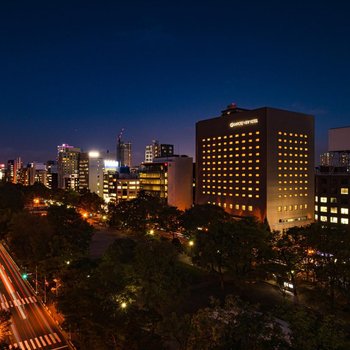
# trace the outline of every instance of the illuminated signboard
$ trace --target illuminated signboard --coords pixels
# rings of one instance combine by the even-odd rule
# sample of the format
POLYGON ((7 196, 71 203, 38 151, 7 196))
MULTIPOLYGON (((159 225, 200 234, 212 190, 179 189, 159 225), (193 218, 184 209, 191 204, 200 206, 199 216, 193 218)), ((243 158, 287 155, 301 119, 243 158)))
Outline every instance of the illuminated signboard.
POLYGON ((108 169, 114 168, 116 169, 119 165, 118 161, 112 160, 104 160, 104 167, 106 168, 110 168, 108 169))
POLYGON ((229 125, 231 128, 236 127, 244 126, 247 125, 256 124, 258 123, 258 119, 257 118, 253 119, 247 120, 235 122, 231 122, 229 125))
POLYGON ((96 158, 100 157, 100 153, 97 151, 90 151, 88 154, 90 158, 96 158))

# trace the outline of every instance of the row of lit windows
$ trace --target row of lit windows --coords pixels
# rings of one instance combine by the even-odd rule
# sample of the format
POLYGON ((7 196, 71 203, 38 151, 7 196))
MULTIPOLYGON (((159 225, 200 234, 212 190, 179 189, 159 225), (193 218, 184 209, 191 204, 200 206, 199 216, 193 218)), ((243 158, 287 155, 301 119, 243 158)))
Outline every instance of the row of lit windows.
MULTIPOLYGON (((340 223, 348 225, 349 223, 349 219, 347 218, 340 218, 340 223)), ((338 223, 338 217, 331 217, 329 218, 330 223, 338 223)), ((320 216, 320 221, 323 222, 328 222, 328 217, 326 216, 320 216)), ((315 214, 315 220, 318 220, 318 214, 315 214)))
MULTIPOLYGON (((304 147, 300 147, 294 146, 296 147, 290 146, 289 149, 291 151, 308 151, 308 148, 304 147)), ((289 154, 285 152, 284 151, 283 155, 286 156, 289 154)), ((278 154, 278 155, 282 155, 282 152, 281 152, 279 153, 278 154)), ((289 155, 291 155, 290 153, 289 155)))
POLYGON ((287 176, 292 177, 308 177, 308 174, 296 173, 288 173, 290 174, 285 173, 283 174, 279 173, 278 176, 279 177, 289 177, 287 176))
POLYGON ((244 176, 252 177, 254 175, 255 177, 259 177, 261 175, 257 173, 256 174, 248 173, 249 174, 244 173, 240 174, 236 173, 237 174, 229 174, 225 173, 221 174, 222 173, 214 174, 216 173, 210 174, 205 174, 204 172, 203 177, 207 176, 210 177, 210 176, 217 177, 215 176, 221 177, 221 176, 225 177, 229 176, 233 176, 233 175, 237 177, 246 177, 244 176))
MULTIPOLYGON (((348 195, 349 193, 349 189, 347 188, 341 188, 340 193, 344 195, 348 195)), ((328 201, 328 197, 320 197, 320 202, 323 203, 327 203, 328 201)), ((330 201, 331 203, 335 203, 337 202, 337 198, 333 197, 330 197, 330 201)), ((315 196, 315 202, 318 202, 318 196, 315 196)))
MULTIPOLYGON (((211 183, 209 182, 218 183, 233 183, 238 183, 242 182, 243 184, 245 183, 252 184, 253 182, 252 180, 230 180, 212 179, 203 179, 203 182, 211 183)), ((261 183, 259 182, 261 181, 258 180, 254 181, 254 185, 255 184, 257 185, 261 183)))
POLYGON ((294 197, 292 196, 297 197, 304 197, 302 196, 307 197, 308 195, 308 193, 303 193, 305 194, 301 193, 296 193, 292 194, 288 194, 290 195, 284 194, 285 195, 280 194, 279 193, 278 198, 281 198, 294 197))
MULTIPOLYGON (((203 165, 214 165, 218 164, 219 165, 224 164, 224 165, 228 163, 231 164, 233 164, 233 160, 228 161, 224 160, 226 161, 221 161, 215 162, 217 161, 211 161, 203 162, 203 165)), ((259 159, 255 159, 254 161, 251 159, 247 160, 247 161, 243 159, 244 160, 235 160, 235 162, 234 163, 237 164, 253 163, 260 163, 260 161, 259 159)))
POLYGON ((205 155, 201 158, 204 159, 226 158, 230 158, 237 157, 235 158, 242 157, 259 157, 260 155, 260 153, 236 153, 234 154, 228 154, 209 155, 205 156, 205 155))
POLYGON ((303 209, 307 209, 307 204, 299 204, 301 205, 294 204, 296 205, 282 206, 278 206, 277 210, 278 212, 287 211, 299 210, 303 209))
MULTIPOLYGON (((285 167, 278 166, 278 170, 281 171, 285 170, 286 171, 294 171, 292 170, 297 171, 303 171, 301 170, 307 171, 308 168, 306 167, 294 166, 294 169, 293 166, 288 166, 290 167, 285 166, 285 167)), ((303 161, 300 161, 300 163, 303 163, 303 161)))
POLYGON ((287 183, 291 184, 295 183, 293 184, 299 184, 297 183, 304 184, 302 183, 307 184, 308 184, 308 180, 293 180, 295 181, 291 180, 289 181, 285 180, 283 181, 279 180, 278 183, 279 184, 287 184, 287 183))
POLYGON ((225 168, 217 167, 219 168, 202 168, 203 171, 209 171, 214 170, 221 171, 221 170, 225 171, 230 170, 230 171, 234 170, 238 171, 241 170, 245 171, 246 170, 260 170, 260 167, 258 166, 254 168, 252 167, 248 167, 242 166, 244 167, 235 167, 233 170, 233 167, 225 168))
POLYGON ((208 201, 208 204, 218 205, 219 206, 223 206, 225 208, 230 207, 228 208, 238 210, 249 211, 253 212, 253 206, 249 205, 244 205, 234 204, 236 205, 231 204, 227 205, 227 203, 225 203, 217 202, 219 203, 213 202, 208 201))
MULTIPOLYGON (((250 191, 248 192, 256 191, 260 191, 260 188, 256 187, 257 188, 249 187, 235 187, 234 189, 237 191, 250 191)), ((210 186, 211 185, 205 186, 204 184, 203 188, 214 189, 226 189, 233 190, 233 187, 228 187, 228 188, 225 186, 214 186, 216 185, 210 186)))
MULTIPOLYGON (((282 156, 282 153, 278 153, 278 156, 283 158, 279 160, 283 161, 287 160, 289 160, 282 157, 286 157, 299 158, 297 157, 303 158, 303 157, 307 158, 309 156, 306 154, 302 154, 298 153, 292 154, 294 153, 283 154, 282 156)), ((301 159, 300 161, 302 161, 301 159)))
POLYGON ((240 146, 227 148, 220 149, 222 148, 214 149, 210 150, 212 149, 203 150, 202 153, 208 153, 225 152, 230 151, 230 152, 234 151, 238 151, 242 150, 244 151, 248 149, 249 150, 255 149, 260 149, 260 146, 258 145, 254 146, 246 146, 238 147, 240 146))
MULTIPOLYGON (((208 152, 213 151, 217 148, 220 151, 224 150, 225 151, 231 151, 233 150, 232 146, 235 145, 235 148, 241 148, 238 145, 247 143, 260 142, 259 138, 254 139, 250 138, 251 139, 244 139, 240 140, 238 139, 234 141, 219 143, 213 143, 203 144, 203 152, 208 152), (212 150, 208 149, 211 147, 215 148, 212 150), (216 147, 226 147, 224 148, 218 148, 216 147), (231 148, 227 148, 228 145, 231 148)), ((253 148, 252 144, 247 146, 241 146, 244 147, 248 147, 251 149, 253 148)), ((259 147, 259 145, 254 145, 254 148, 259 147)))
MULTIPOLYGON (((349 209, 347 208, 341 207, 340 209, 340 213, 343 214, 349 214, 349 209)), ((330 213, 338 213, 338 207, 330 207, 329 209, 330 213)), ((320 206, 320 212, 328 212, 328 207, 326 206, 320 206)), ((318 205, 315 205, 315 210, 318 211, 318 205)))
MULTIPOLYGON (((307 160, 301 161, 303 160, 298 160, 294 158, 290 159, 278 159, 278 163, 287 163, 291 164, 296 163, 304 164, 308 164, 308 161, 307 160)), ((302 156, 301 154, 300 156, 302 156)), ((306 155, 305 156, 306 158, 306 155)))
POLYGON ((231 193, 222 192, 210 191, 202 191, 202 194, 213 195, 223 196, 238 197, 258 198, 260 198, 260 195, 258 194, 252 195, 254 194, 238 193, 236 192, 235 194, 231 193))
MULTIPOLYGON (((278 139, 278 142, 283 143, 288 143, 293 144, 291 143, 298 144, 307 144, 307 141, 302 141, 294 140, 294 141, 290 139, 289 140, 287 139, 278 139)), ((306 151, 309 149, 305 148, 306 151)), ((301 147, 300 149, 302 149, 301 147)))
POLYGON ((282 191, 289 191, 287 190, 292 191, 293 189, 296 190, 308 190, 308 187, 288 187, 290 188, 286 187, 282 188, 283 187, 279 187, 278 190, 280 191, 284 190, 282 191))
POLYGON ((239 134, 238 133, 233 135, 233 134, 221 136, 209 138, 203 138, 202 141, 204 142, 206 141, 226 139, 235 137, 235 138, 248 136, 252 136, 253 134, 258 135, 260 134, 260 131, 256 131, 255 133, 251 132, 247 133, 243 133, 239 134))
POLYGON ((293 133, 289 132, 291 133, 286 132, 278 131, 278 135, 282 135, 286 136, 295 137, 303 138, 307 139, 309 137, 305 134, 301 134, 293 133))

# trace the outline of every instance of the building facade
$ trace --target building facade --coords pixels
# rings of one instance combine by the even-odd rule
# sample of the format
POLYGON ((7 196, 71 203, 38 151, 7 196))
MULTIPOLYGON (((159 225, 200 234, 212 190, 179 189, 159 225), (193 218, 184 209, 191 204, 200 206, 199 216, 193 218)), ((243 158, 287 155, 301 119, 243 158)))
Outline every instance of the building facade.
POLYGON ((57 147, 58 151, 57 161, 58 163, 58 187, 64 189, 68 188, 79 191, 79 163, 80 149, 67 144, 63 144, 57 147))
POLYGON ((266 107, 252 110, 241 109, 232 104, 225 109, 219 117, 198 122, 196 126, 196 204, 203 204, 207 203, 220 206, 233 215, 240 216, 255 216, 259 221, 268 223, 271 229, 280 231, 293 226, 309 224, 314 220, 314 121, 313 116, 266 107))
POLYGON ((350 131, 350 127, 330 129, 328 133, 328 151, 321 156, 321 164, 317 169, 315 180, 315 221, 328 225, 337 224, 343 224, 348 225, 350 218, 350 131))
POLYGON ((154 158, 162 158, 173 157, 174 155, 174 145, 168 144, 160 144, 158 140, 154 140, 153 139, 152 144, 146 146, 145 151, 145 163, 152 163, 154 160, 154 158))
POLYGON ((153 163, 145 163, 141 165, 139 171, 140 189, 146 192, 164 199, 168 205, 174 206, 181 210, 189 209, 193 203, 193 161, 191 157, 183 156, 172 156, 174 157, 160 158, 155 158, 153 163))
POLYGON ((131 142, 124 142, 119 139, 117 144, 116 153, 116 159, 120 166, 126 166, 131 167, 132 159, 132 146, 131 142))

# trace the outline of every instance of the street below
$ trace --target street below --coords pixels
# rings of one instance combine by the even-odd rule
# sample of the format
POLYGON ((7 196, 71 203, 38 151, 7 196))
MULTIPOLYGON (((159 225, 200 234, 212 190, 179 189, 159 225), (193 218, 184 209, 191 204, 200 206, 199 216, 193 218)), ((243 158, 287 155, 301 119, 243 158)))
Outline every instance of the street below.
POLYGON ((1 309, 11 312, 11 327, 10 344, 9 349, 33 350, 40 349, 50 350, 69 349, 71 348, 59 328, 46 309, 34 292, 23 279, 17 266, 3 245, 0 243, 0 275, 2 283, 0 287, 0 303, 1 309))

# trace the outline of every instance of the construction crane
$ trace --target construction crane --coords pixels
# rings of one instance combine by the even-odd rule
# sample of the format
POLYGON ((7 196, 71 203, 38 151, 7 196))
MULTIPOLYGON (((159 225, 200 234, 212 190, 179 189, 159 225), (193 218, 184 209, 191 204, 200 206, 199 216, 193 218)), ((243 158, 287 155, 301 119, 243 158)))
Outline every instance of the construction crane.
POLYGON ((120 144, 122 136, 125 130, 126 129, 122 128, 117 138, 118 144, 120 144))

